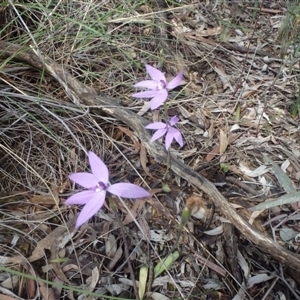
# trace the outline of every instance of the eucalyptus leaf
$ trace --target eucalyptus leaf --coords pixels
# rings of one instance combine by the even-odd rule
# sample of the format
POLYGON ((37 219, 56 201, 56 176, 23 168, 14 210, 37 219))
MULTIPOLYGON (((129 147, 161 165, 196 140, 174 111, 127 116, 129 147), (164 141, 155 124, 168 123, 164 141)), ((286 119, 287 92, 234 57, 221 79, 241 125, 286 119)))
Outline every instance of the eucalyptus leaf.
POLYGON ((249 208, 249 211, 261 210, 277 206, 285 204, 289 204, 293 203, 300 202, 300 192, 294 192, 282 196, 280 197, 275 200, 262 203, 259 204, 251 208, 249 208))
POLYGON ((266 156, 263 157, 263 158, 266 163, 271 163, 274 171, 274 173, 283 189, 288 193, 292 193, 296 192, 296 190, 293 185, 291 180, 289 178, 277 164, 272 160, 266 156))
POLYGON ((64 257, 62 258, 56 258, 51 260, 52 263, 63 263, 69 260, 68 258, 64 257))
POLYGON ((144 295, 145 295, 147 281, 148 277, 148 273, 149 267, 145 265, 141 266, 139 274, 139 299, 144 299, 144 295))
POLYGON ((283 241, 287 242, 295 238, 299 232, 296 231, 291 228, 287 227, 283 227, 280 231, 279 233, 280 237, 283 241))
POLYGON ((176 251, 175 252, 169 255, 155 266, 154 271, 154 275, 155 277, 159 276, 162 272, 170 268, 174 262, 178 259, 179 255, 179 253, 180 252, 176 251))

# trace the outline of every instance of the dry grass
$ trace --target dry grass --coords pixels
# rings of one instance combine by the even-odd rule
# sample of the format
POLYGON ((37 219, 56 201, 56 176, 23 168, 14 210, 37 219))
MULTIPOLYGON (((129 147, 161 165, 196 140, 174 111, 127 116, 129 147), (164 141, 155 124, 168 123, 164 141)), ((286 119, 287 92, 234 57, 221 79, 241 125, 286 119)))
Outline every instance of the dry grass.
MULTIPOLYGON (((222 218, 223 212, 213 206, 207 196, 171 172, 163 183, 165 168, 148 155, 145 169, 141 147, 133 128, 101 112, 100 108, 73 104, 63 86, 43 70, 34 69, 24 62, 0 57, 0 201, 1 213, 0 236, 0 262, 5 266, 23 273, 24 277, 6 271, 0 272, 1 292, 11 298, 14 294, 22 299, 99 299, 112 296, 116 299, 133 299, 138 297, 136 280, 143 265, 149 266, 145 299, 247 299, 275 299, 283 294, 288 299, 300 299, 298 271, 289 268, 258 249, 222 218), (89 169, 86 153, 90 150, 98 154, 108 164, 112 182, 127 181, 141 185, 153 191, 153 199, 121 202, 111 196, 103 209, 79 230, 74 229, 74 223, 81 207, 64 206, 65 199, 80 189, 69 182, 68 174, 89 169), (177 247, 181 255, 165 271, 154 279, 155 266, 170 254, 176 254, 177 247), (181 211, 186 205, 194 208, 194 214, 181 233, 179 229, 181 211), (90 296, 70 290, 68 286, 85 290, 90 296), (204 209, 204 217, 200 220, 196 214, 200 207, 204 209), (167 194, 161 187, 167 183, 171 191, 167 194), (44 279, 45 283, 26 275, 44 279), (207 232, 217 228, 219 232, 207 232)), ((194 3, 190 1, 60 1, 55 4, 44 1, 2 2, 0 8, 1 40, 32 48, 62 65, 76 78, 99 93, 114 98, 129 110, 139 113, 145 101, 131 98, 134 83, 145 78, 145 61, 157 67, 171 77, 184 70, 184 85, 170 93, 169 115, 177 115, 182 119, 178 127, 183 132, 185 144, 182 149, 175 147, 174 154, 187 165, 211 180, 231 203, 236 205, 244 219, 250 219, 249 207, 283 193, 271 170, 253 176, 249 173, 264 164, 263 155, 268 155, 282 167, 297 187, 300 176, 298 86, 299 81, 298 42, 298 15, 289 15, 285 9, 299 9, 298 0, 286 6, 284 1, 263 1, 261 5, 255 1, 215 1, 194 3)), ((272 221, 267 227, 261 225, 269 219, 297 211, 297 206, 287 205, 258 216, 253 225, 264 234, 271 236, 272 221)), ((297 239, 283 240, 281 226, 276 233, 274 243, 278 243, 295 253, 299 251, 297 239)), ((284 224, 296 233, 299 227, 297 218, 284 224)), ((143 115, 150 122, 153 117, 150 111, 143 115)))

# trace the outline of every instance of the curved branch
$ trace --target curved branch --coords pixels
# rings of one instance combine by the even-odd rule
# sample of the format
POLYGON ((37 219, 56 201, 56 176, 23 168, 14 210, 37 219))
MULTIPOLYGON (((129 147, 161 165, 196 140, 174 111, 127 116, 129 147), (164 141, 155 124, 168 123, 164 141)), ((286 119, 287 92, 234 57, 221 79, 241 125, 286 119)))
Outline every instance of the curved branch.
MULTIPOLYGON (((39 69, 44 69, 60 82, 65 89, 70 98, 76 103, 93 106, 98 106, 101 110, 126 124, 128 126, 135 130, 141 141, 149 152, 158 163, 166 164, 167 160, 167 154, 164 149, 164 147, 157 143, 150 143, 151 136, 145 129, 146 121, 141 117, 118 104, 119 100, 103 95, 98 95, 95 90, 83 84, 70 75, 64 68, 48 58, 42 56, 32 49, 23 49, 19 46, 0 41, 0 57, 5 58, 13 58, 27 63, 39 69)), ((263 235, 239 215, 233 207, 220 193, 213 184, 204 177, 179 161, 175 158, 172 158, 171 170, 178 175, 188 181, 192 185, 206 193, 214 204, 219 208, 227 219, 248 239, 258 246, 260 249, 269 254, 280 262, 285 264, 298 270, 300 269, 300 256, 291 252, 274 242, 269 238, 263 235)))

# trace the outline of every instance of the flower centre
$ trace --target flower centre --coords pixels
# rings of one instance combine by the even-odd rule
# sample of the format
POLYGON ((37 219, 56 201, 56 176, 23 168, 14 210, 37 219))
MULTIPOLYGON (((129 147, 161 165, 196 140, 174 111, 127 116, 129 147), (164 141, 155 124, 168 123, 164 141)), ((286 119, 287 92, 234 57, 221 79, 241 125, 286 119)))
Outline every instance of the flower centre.
POLYGON ((160 90, 167 88, 166 87, 166 82, 164 80, 160 80, 157 86, 157 89, 160 90))
POLYGON ((106 188, 107 190, 108 184, 106 184, 100 181, 101 182, 98 182, 95 188, 95 192, 100 192, 104 190, 105 192, 106 188))

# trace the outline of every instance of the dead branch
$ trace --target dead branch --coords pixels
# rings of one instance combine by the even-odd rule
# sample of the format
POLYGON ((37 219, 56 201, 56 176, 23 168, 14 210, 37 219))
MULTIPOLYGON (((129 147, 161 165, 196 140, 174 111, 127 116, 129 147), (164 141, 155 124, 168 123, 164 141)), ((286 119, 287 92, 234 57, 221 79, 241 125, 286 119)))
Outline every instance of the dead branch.
MULTIPOLYGON (((64 68, 47 57, 40 55, 37 51, 0 41, 0 57, 14 59, 24 62, 38 69, 46 71, 58 80, 74 103, 90 106, 97 107, 102 111, 116 118, 135 130, 141 141, 148 151, 158 163, 166 164, 167 160, 167 154, 163 147, 158 143, 150 143, 150 134, 144 128, 146 121, 128 108, 119 105, 119 100, 103 95, 97 94, 95 90, 83 84, 70 75, 64 68)), ((300 256, 287 250, 259 232, 238 214, 230 203, 223 197, 212 183, 196 172, 173 157, 171 168, 173 172, 186 180, 194 186, 206 193, 214 204, 222 211, 224 215, 244 236, 255 244, 262 250, 267 253, 280 262, 298 270, 300 269, 300 256)))

